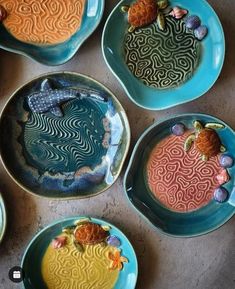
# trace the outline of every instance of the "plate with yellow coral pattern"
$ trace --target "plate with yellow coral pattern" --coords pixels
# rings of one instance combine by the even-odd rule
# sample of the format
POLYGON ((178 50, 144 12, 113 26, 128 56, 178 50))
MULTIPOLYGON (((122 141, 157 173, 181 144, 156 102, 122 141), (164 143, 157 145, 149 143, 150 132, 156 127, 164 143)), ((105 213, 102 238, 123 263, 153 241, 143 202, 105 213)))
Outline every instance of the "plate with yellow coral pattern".
POLYGON ((45 65, 60 65, 71 59, 86 39, 94 32, 101 20, 104 9, 104 0, 49 0, 25 0, 21 1, 15 0, 0 0, 1 19, 0 30, 1 37, 0 42, 0 47, 6 50, 27 56, 45 65))
POLYGON ((23 257, 21 266, 24 272, 23 289, 55 289, 62 288, 73 289, 75 288, 80 289, 84 288, 91 289, 134 289, 136 284, 138 272, 138 268, 136 256, 133 248, 127 238, 118 228, 107 222, 96 218, 78 217, 72 217, 57 222, 50 225, 45 228, 34 237, 26 249, 23 257))

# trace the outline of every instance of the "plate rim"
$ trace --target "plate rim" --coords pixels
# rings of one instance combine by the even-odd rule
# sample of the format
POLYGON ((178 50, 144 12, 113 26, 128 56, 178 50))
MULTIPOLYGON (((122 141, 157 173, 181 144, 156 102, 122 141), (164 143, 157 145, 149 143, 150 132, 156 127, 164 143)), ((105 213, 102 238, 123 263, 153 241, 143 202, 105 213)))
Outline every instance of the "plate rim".
POLYGON ((2 228, 2 230, 0 232, 0 244, 1 244, 4 238, 6 232, 7 222, 7 216, 5 202, 2 195, 1 190, 0 192, 0 208, 2 212, 3 220, 2 225, 3 223, 2 228))
MULTIPOLYGON (((134 259, 136 270, 134 287, 130 289, 135 289, 137 283, 139 270, 138 269, 138 261, 136 253, 133 246, 130 241, 128 237, 124 234, 122 230, 121 230, 110 222, 100 218, 92 217, 85 215, 77 215, 79 216, 75 216, 65 217, 59 220, 52 222, 47 225, 41 230, 34 235, 34 236, 27 245, 25 249, 20 263, 21 268, 23 268, 27 253, 31 246, 42 233, 47 230, 56 225, 66 221, 75 221, 79 219, 86 218, 90 218, 92 222, 93 221, 97 222, 98 223, 105 223, 110 226, 116 230, 120 232, 126 237, 128 245, 131 249, 134 254, 134 259)), ((26 289, 24 285, 24 280, 21 285, 21 289, 26 289)))
POLYGON ((40 78, 47 77, 54 75, 60 75, 64 74, 68 75, 68 74, 85 78, 95 83, 103 88, 109 93, 121 109, 121 114, 124 121, 124 127, 127 134, 127 139, 125 151, 122 157, 122 161, 121 162, 118 170, 112 183, 108 185, 103 189, 94 194, 89 195, 62 197, 53 197, 42 195, 35 193, 22 184, 17 180, 13 176, 4 161, 2 155, 1 148, 0 151, 0 159, 2 162, 3 166, 7 173, 14 182, 22 189, 26 192, 36 197, 45 199, 50 200, 76 200, 85 199, 96 196, 106 191, 117 182, 122 170, 130 148, 131 136, 131 131, 129 122, 127 114, 122 104, 111 90, 99 81, 92 77, 82 73, 78 73, 73 71, 56 71, 54 72, 49 72, 45 73, 33 78, 19 86, 16 90, 12 92, 10 96, 0 112, 0 124, 2 121, 3 115, 5 110, 8 106, 11 101, 14 97, 22 88, 30 83, 35 81, 40 78))
MULTIPOLYGON (((222 45, 223 47, 221 64, 218 70, 217 76, 216 76, 214 80, 207 89, 203 90, 200 94, 195 97, 192 98, 192 96, 189 100, 183 101, 184 100, 176 102, 178 103, 172 104, 167 104, 163 106, 153 108, 153 107, 141 104, 134 99, 136 98, 132 97, 132 96, 127 87, 123 82, 107 59, 106 55, 104 39, 105 37, 107 27, 111 18, 122 2, 125 2, 125 0, 120 0, 115 6, 109 15, 105 23, 102 34, 101 42, 102 54, 106 64, 112 73, 116 78, 119 82, 122 87, 130 100, 139 107, 140 107, 146 110, 153 111, 161 111, 166 109, 171 108, 184 104, 194 101, 203 96, 214 86, 220 75, 224 65, 225 59, 226 50, 225 35, 223 27, 219 17, 211 5, 205 0, 199 0, 208 6, 213 12, 216 19, 221 29, 222 33, 222 45)), ((146 88, 150 88, 147 85, 146 88)))
MULTIPOLYGON (((36 55, 36 57, 31 55, 24 51, 12 48, 8 48, 8 46, 4 45, 2 45, 0 40, 0 48, 6 51, 20 55, 21 55, 36 62, 47 66, 51 66, 53 67, 65 64, 73 58, 80 48, 88 39, 95 31, 98 27, 103 17, 105 5, 105 0, 97 0, 101 2, 100 16, 91 30, 90 33, 85 35, 82 40, 73 51, 73 53, 64 59, 61 60, 55 63, 48 63, 48 61, 41 61, 36 55)), ((64 44, 71 39, 74 35, 74 33, 70 38, 63 42, 55 45, 56 46, 60 44, 64 44)), ((37 47, 42 48, 42 46, 34 45, 37 47)), ((28 44, 27 43, 20 41, 21 43, 26 44, 28 44)), ((91 1, 93 0, 89 0, 87 1, 91 1)), ((75 33, 79 31, 77 29, 77 31, 75 33)))
POLYGON ((127 192, 126 186, 127 180, 128 177, 138 148, 141 143, 147 134, 156 127, 160 125, 160 124, 164 122, 180 116, 182 117, 191 116, 207 116, 215 118, 219 121, 226 125, 228 128, 232 129, 234 136, 235 132, 233 128, 231 127, 225 122, 219 118, 215 116, 209 114, 192 112, 193 113, 173 114, 173 115, 161 118, 148 127, 141 135, 137 141, 134 147, 130 157, 128 165, 123 178, 123 189, 126 197, 131 205, 142 218, 150 224, 155 231, 167 236, 177 238, 189 238, 198 237, 209 234, 210 233, 217 230, 228 222, 235 214, 235 206, 231 205, 234 209, 233 208, 233 213, 223 220, 223 222, 217 226, 213 228, 208 230, 204 230, 203 232, 191 234, 175 234, 169 233, 160 228, 156 226, 146 217, 144 213, 137 208, 131 200, 127 192))

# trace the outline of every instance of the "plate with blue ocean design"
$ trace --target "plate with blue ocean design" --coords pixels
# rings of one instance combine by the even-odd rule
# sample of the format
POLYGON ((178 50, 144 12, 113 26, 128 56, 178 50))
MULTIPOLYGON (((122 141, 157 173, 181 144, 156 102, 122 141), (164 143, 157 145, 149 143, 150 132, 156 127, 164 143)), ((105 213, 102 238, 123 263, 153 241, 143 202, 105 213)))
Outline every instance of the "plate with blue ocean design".
POLYGON ((104 58, 110 69, 120 82, 131 100, 137 105, 143 108, 153 110, 161 110, 194 100, 204 94, 213 86, 221 71, 225 55, 225 44, 223 28, 217 15, 206 0, 193 1, 181 0, 160 0, 156 1, 148 0, 121 0, 111 13, 105 25, 102 38, 102 49, 104 58))
POLYGON ((60 72, 41 76, 24 85, 14 93, 4 108, 1 116, 0 129, 1 133, 0 150, 4 166, 12 178, 25 190, 40 196, 51 198, 81 198, 95 195, 109 188, 117 179, 128 151, 130 140, 130 133, 129 124, 124 110, 114 95, 106 88, 96 81, 84 75, 67 72, 60 72))

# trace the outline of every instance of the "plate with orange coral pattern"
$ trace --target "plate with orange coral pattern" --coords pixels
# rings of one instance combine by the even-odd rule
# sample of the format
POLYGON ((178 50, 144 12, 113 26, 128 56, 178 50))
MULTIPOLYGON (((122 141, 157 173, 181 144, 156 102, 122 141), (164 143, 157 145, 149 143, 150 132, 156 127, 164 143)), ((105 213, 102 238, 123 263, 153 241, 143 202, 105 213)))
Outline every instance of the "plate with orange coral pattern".
POLYGON ((24 55, 46 65, 59 65, 64 63, 71 59, 86 39, 94 32, 101 20, 104 9, 104 0, 69 0, 65 1, 61 0, 32 0, 28 1, 8 0, 0 0, 1 19, 0 30, 1 37, 0 42, 0 47, 6 50, 24 55))
POLYGON ((144 133, 137 142, 124 178, 124 188, 129 199, 136 209, 162 233, 180 237, 191 237, 201 235, 217 229, 232 217, 235 212, 235 197, 234 182, 235 168, 234 164, 235 156, 235 135, 233 130, 222 121, 210 115, 198 114, 185 114, 170 118, 154 124, 148 129, 144 133))

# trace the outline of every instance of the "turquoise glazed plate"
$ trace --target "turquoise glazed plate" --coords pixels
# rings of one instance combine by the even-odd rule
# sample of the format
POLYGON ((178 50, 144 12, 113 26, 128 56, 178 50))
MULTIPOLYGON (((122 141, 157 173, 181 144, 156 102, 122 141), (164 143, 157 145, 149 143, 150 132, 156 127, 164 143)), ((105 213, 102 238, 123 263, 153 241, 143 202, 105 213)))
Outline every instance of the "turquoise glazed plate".
POLYGON ((43 64, 51 66, 60 65, 68 61, 73 57, 80 47, 84 42, 94 31, 97 27, 101 20, 103 14, 105 2, 104 0, 87 0, 87 2, 84 13, 81 26, 80 28, 71 38, 64 42, 59 44, 47 46, 42 46, 25 43, 20 41, 15 38, 5 29, 3 25, 0 25, 0 33, 1 37, 0 42, 0 48, 32 58, 34 60, 43 64))
MULTIPOLYGON (((59 221, 48 226, 38 233, 32 240, 26 249, 22 261, 21 266, 23 269, 25 275, 22 288, 27 289, 44 289, 48 288, 43 280, 41 267, 43 258, 48 247, 54 238, 61 234, 62 229, 69 226, 73 226, 76 221, 85 218, 83 217, 72 217, 74 218, 69 218, 59 221)), ((109 229, 109 235, 116 237, 112 240, 119 241, 115 245, 123 257, 124 255, 128 260, 128 262, 123 263, 123 268, 120 272, 117 280, 113 289, 134 289, 136 285, 138 270, 137 259, 133 248, 126 236, 117 228, 108 222, 99 219, 89 218, 92 223, 104 226, 109 229)), ((66 288, 75 288, 75 287, 67 287, 70 283, 71 279, 67 277, 73 275, 78 278, 80 270, 76 267, 71 270, 71 262, 67 259, 67 263, 66 268, 60 268, 56 261, 51 267, 51 272, 53 272, 54 276, 63 276, 67 279, 66 288), (58 275, 57 272, 61 272, 58 275)), ((98 288, 103 288, 102 283, 106 281, 104 277, 103 280, 96 280, 96 268, 91 269, 97 265, 95 260, 89 264, 89 260, 85 266, 88 268, 83 268, 83 272, 87 272, 89 274, 80 274, 87 280, 79 280, 84 282, 84 288, 95 288, 90 285, 98 282, 102 286, 98 288), (89 283, 88 285, 87 279, 89 279, 89 283)), ((75 258, 79 258, 83 254, 87 257, 86 252, 87 248, 86 247, 83 253, 78 252, 75 258)), ((100 258, 105 247, 99 247, 98 251, 100 258)), ((57 277, 57 284, 61 284, 59 279, 57 277)), ((68 249, 65 247, 57 250, 68 249)), ((69 241, 67 235, 67 245, 69 241)), ((90 248, 93 245, 89 245, 90 248)), ((80 286, 76 287, 80 289, 80 286)), ((63 258, 62 253, 61 258, 63 258)), ((106 267, 108 272, 108 267, 106 267)))
POLYGON ((184 18, 181 20, 176 20, 166 12, 166 28, 163 33, 159 28, 156 21, 145 28, 137 29, 132 33, 127 32, 129 25, 127 19, 127 14, 121 11, 121 6, 133 4, 134 0, 121 0, 111 13, 105 25, 102 38, 102 49, 104 58, 110 69, 120 82, 128 96, 135 104, 143 108, 153 110, 161 110, 194 100, 207 92, 213 85, 217 79, 221 71, 223 65, 225 54, 225 40, 222 26, 216 14, 207 1, 203 0, 193 1, 183 0, 177 1, 173 0, 169 0, 170 7, 178 6, 189 11, 187 16, 197 15, 200 19, 202 25, 208 27, 208 35, 201 41, 196 40, 191 29, 185 32, 184 18), (179 79, 182 81, 178 84, 179 79))
POLYGON ((129 123, 124 110, 116 98, 106 87, 94 80, 84 75, 68 72, 59 72, 40 76, 19 88, 11 97, 2 112, 0 124, 0 152, 5 167, 10 175, 23 189, 36 195, 51 198, 80 198, 89 197, 102 192, 111 186, 118 177, 128 151, 130 139, 129 123), (49 109, 52 100, 58 104, 49 109))
MULTIPOLYGON (((235 167, 234 165, 225 170, 218 161, 221 156, 228 155, 235 161, 235 133, 229 126, 222 121, 212 116, 201 114, 183 114, 155 123, 145 131, 136 144, 124 177, 124 189, 130 202, 138 212, 154 226, 159 232, 176 237, 192 237, 208 233, 218 228, 228 221, 235 214, 235 167), (211 158, 206 162, 201 160, 199 152, 195 146, 190 148, 189 152, 184 152, 184 141, 181 140, 187 136, 185 131, 183 136, 175 136, 172 132, 172 128, 175 124, 179 124, 190 131, 194 131, 193 124, 197 119, 204 125, 212 123, 218 123, 224 126, 224 128, 216 130, 221 142, 227 150, 221 155, 211 158), (222 188, 226 194, 226 198, 220 203, 213 198, 214 193, 218 188, 222 188), (230 178, 219 184, 219 177, 226 176, 227 172, 230 178)), ((178 134, 180 130, 178 126, 178 134)))
POLYGON ((6 212, 4 203, 1 193, 0 194, 0 244, 2 240, 6 229, 6 212))

